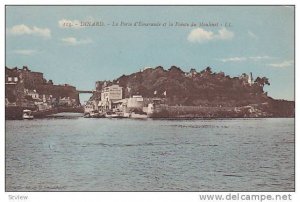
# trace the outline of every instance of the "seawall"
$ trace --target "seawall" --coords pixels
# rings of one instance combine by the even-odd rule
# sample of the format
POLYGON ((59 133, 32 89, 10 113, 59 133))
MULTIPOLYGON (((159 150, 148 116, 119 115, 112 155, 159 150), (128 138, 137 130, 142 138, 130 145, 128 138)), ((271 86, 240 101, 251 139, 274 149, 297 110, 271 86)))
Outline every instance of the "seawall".
MULTIPOLYGON (((65 112, 76 113, 83 113, 84 111, 83 107, 72 108, 64 107, 57 107, 59 108, 48 109, 50 110, 37 111, 33 111, 33 114, 34 118, 44 118, 48 116, 49 115, 65 112)), ((20 120, 24 118, 22 118, 24 107, 14 106, 8 106, 10 107, 5 107, 5 119, 8 120, 20 120)), ((28 109, 28 108, 29 107, 25 108, 28 109)), ((33 110, 32 108, 31 110, 33 110)))

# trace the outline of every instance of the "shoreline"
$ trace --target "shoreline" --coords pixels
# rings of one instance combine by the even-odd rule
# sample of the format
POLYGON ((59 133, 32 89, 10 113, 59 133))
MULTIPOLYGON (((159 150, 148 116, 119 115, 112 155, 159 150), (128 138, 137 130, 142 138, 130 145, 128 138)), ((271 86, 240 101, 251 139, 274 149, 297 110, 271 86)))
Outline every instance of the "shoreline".
MULTIPOLYGON (((171 120, 169 121, 175 120, 173 121, 180 120, 247 120, 266 119, 283 119, 281 118, 290 119, 295 119, 295 117, 275 116, 271 116, 251 117, 190 117, 186 116, 188 117, 157 117, 137 118, 89 118, 94 120, 97 119, 101 119, 120 120, 126 119, 135 120, 171 120)), ((58 119, 71 118, 69 117, 76 118, 83 118, 83 114, 81 113, 76 113, 77 114, 82 114, 79 116, 60 116, 61 113, 66 113, 75 114, 75 113, 67 112, 59 112, 59 113, 48 115, 35 117, 33 118, 37 120, 44 119, 58 119)), ((22 120, 24 120, 22 118, 18 118, 12 119, 13 118, 7 119, 6 117, 5 121, 22 120)))

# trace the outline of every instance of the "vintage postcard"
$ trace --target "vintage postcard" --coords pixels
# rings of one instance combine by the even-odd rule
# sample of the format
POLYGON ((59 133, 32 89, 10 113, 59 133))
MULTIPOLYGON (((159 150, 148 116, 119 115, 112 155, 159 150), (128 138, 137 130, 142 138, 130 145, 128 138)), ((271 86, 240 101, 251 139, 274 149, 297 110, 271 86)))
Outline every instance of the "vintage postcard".
POLYGON ((6 5, 5 10, 6 31, 5 92, 5 186, 6 192, 121 191, 231 192, 295 192, 295 70, 294 66, 295 34, 295 6, 91 6, 38 6, 6 5))

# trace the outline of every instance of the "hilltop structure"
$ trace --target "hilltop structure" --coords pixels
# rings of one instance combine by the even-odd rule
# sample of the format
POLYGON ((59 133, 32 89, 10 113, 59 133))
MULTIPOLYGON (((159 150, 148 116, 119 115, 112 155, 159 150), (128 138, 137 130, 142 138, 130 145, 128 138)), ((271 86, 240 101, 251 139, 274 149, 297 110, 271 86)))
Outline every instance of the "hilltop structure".
POLYGON ((16 67, 12 68, 5 67, 5 106, 10 107, 14 106, 19 107, 34 109, 39 111, 50 109, 57 106, 65 106, 69 107, 76 106, 80 104, 79 99, 79 95, 77 92, 75 87, 67 84, 61 85, 54 85, 52 80, 47 81, 43 76, 43 73, 31 71, 27 66, 22 66, 24 67, 20 69, 16 67))

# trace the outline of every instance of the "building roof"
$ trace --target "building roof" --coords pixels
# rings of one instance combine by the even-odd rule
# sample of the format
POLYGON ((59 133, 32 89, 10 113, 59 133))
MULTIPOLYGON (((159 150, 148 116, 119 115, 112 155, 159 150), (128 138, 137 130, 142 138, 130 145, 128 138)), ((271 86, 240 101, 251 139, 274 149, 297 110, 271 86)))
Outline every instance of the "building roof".
POLYGON ((118 101, 116 101, 111 102, 115 104, 120 103, 127 103, 128 99, 124 98, 126 99, 116 100, 118 101))

